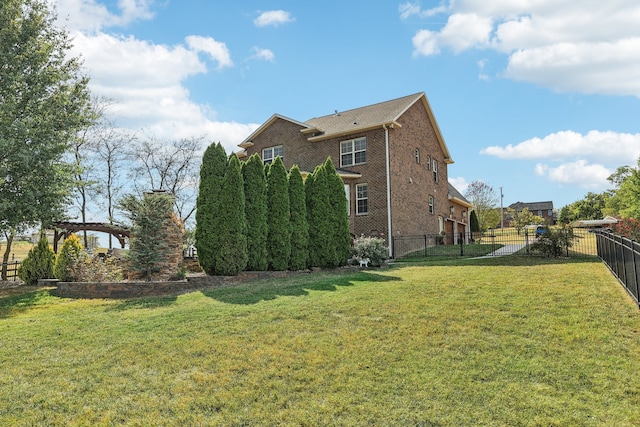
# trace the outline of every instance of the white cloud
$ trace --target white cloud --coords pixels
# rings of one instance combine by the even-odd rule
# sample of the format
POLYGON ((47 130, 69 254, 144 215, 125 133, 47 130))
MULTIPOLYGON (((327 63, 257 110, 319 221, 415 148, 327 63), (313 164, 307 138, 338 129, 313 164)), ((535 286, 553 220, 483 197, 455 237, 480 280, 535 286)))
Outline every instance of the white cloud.
POLYGON ((219 42, 210 37, 207 37, 191 35, 192 36, 187 36, 185 40, 190 48, 198 52, 204 52, 210 55, 211 58, 218 62, 218 69, 226 67, 231 67, 233 64, 229 50, 227 48, 225 43, 219 42))
POLYGON ((578 161, 562 164, 556 167, 552 167, 546 164, 537 164, 535 167, 535 173, 540 176, 544 176, 550 181, 554 182, 561 185, 572 185, 595 191, 600 190, 604 190, 608 187, 607 182, 607 178, 614 172, 601 165, 588 163, 586 160, 578 160, 578 161))
POLYGON ((276 26, 290 22, 292 22, 295 20, 289 12, 282 10, 274 10, 270 11, 262 12, 253 22, 257 27, 276 26))
POLYGON ((255 47, 253 47, 251 51, 253 52, 252 59, 256 59, 263 60, 270 62, 274 62, 275 60, 275 54, 271 51, 272 50, 255 47))
POLYGON ((56 5, 58 13, 58 19, 68 30, 97 31, 107 27, 124 26, 136 21, 152 19, 153 15, 151 8, 154 0, 118 0, 117 5, 118 13, 113 13, 103 4, 99 3, 95 0, 48 0, 50 4, 56 5))
POLYGON ((630 134, 626 133, 591 131, 584 135, 573 131, 564 131, 551 134, 543 138, 533 138, 514 145, 486 147, 480 153, 508 160, 545 160, 546 162, 536 164, 534 170, 537 175, 546 177, 550 181, 563 185, 574 185, 593 190, 604 190, 609 187, 607 179, 619 166, 635 164, 640 155, 640 134, 630 134))
POLYGON ((464 177, 449 177, 448 179, 449 183, 461 193, 463 194, 467 189, 469 185, 469 184, 464 177))
POLYGON ((418 2, 403 3, 398 11, 402 20, 412 16, 427 18, 438 14, 449 14, 446 24, 439 30, 418 30, 413 38, 414 54, 427 56, 439 54, 443 49, 450 49, 457 53, 470 49, 492 49, 507 56, 508 64, 504 74, 508 78, 536 83, 558 91, 640 96, 640 56, 636 54, 640 49, 640 32, 637 24, 640 20, 640 4, 635 0, 613 0, 606 2, 594 0, 544 0, 533 2, 524 0, 492 2, 477 0, 450 0, 445 4, 433 9, 422 10, 418 2))
POLYGON ((546 159, 560 161, 566 161, 578 158, 607 163, 613 165, 625 165, 634 162, 640 155, 640 134, 619 133, 610 131, 603 132, 593 130, 584 135, 573 131, 564 131, 551 134, 543 138, 533 138, 514 145, 510 144, 504 147, 498 146, 491 146, 481 150, 481 153, 504 159, 546 159))

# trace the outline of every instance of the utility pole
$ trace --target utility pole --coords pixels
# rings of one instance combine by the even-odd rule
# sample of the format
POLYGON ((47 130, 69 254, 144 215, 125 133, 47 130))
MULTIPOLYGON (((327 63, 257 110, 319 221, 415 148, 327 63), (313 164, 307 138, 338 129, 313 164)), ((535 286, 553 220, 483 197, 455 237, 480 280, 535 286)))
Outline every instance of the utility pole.
POLYGON ((504 188, 500 187, 500 196, 501 200, 500 202, 500 206, 501 212, 500 210, 501 224, 501 232, 504 233, 504 220, 503 201, 503 189, 504 188))

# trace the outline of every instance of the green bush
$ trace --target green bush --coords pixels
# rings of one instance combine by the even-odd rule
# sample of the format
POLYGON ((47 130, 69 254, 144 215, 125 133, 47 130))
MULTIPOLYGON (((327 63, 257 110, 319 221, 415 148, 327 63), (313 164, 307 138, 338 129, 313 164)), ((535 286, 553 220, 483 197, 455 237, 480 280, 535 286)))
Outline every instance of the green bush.
POLYGON ((247 225, 247 248, 248 256, 247 269, 253 271, 265 271, 268 267, 267 238, 268 227, 267 226, 267 209, 266 178, 264 174, 264 168, 262 160, 258 154, 254 153, 247 162, 243 163, 241 169, 244 181, 245 213, 247 225))
POLYGON ((218 240, 219 246, 216 255, 214 273, 219 275, 234 276, 246 268, 248 259, 247 248, 247 225, 245 215, 245 206, 244 185, 239 161, 236 155, 232 154, 230 158, 220 193, 218 216, 218 240))
POLYGON ((29 251, 27 256, 18 269, 18 276, 26 285, 36 285, 39 279, 44 279, 53 278, 53 268, 55 260, 55 255, 53 251, 50 247, 46 237, 42 237, 34 248, 29 251))
POLYGON ((389 256, 388 248, 383 239, 376 237, 369 237, 361 236, 355 240, 351 249, 351 253, 352 257, 359 261, 365 259, 369 259, 369 266, 380 267, 389 256))
POLYGON ((531 244, 531 250, 542 254, 548 257, 559 257, 567 254, 569 248, 573 246, 574 241, 577 237, 573 234, 573 228, 555 229, 550 228, 539 236, 535 242, 531 244))
POLYGON ((267 179, 268 227, 268 233, 267 248, 269 259, 269 269, 277 271, 282 271, 288 269, 291 252, 290 223, 290 204, 288 186, 288 175, 281 158, 278 155, 270 167, 267 179))
POLYGON ((293 271, 302 270, 308 267, 309 251, 309 227, 307 217, 304 182, 298 167, 294 165, 291 169, 289 175, 290 224, 291 236, 291 254, 289 262, 289 269, 293 271))
POLYGON ((79 271, 77 264, 86 262, 87 256, 77 235, 73 234, 65 239, 64 243, 55 261, 53 271, 55 278, 66 282, 77 281, 81 281, 82 278, 76 275, 79 271))

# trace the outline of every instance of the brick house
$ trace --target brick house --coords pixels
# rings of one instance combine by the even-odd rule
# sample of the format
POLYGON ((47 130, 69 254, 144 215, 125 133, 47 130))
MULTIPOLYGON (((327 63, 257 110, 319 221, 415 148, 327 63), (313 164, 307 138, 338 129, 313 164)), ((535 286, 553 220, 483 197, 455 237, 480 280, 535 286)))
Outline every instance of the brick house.
POLYGON ((470 204, 448 183, 447 166, 453 162, 425 94, 418 93, 389 101, 310 119, 303 122, 275 114, 238 145, 243 149, 238 156, 242 158, 258 153, 266 164, 280 155, 287 169, 296 164, 303 173, 310 173, 330 156, 344 182, 348 203, 351 234, 388 237, 446 233, 457 236, 465 232, 470 204))
MULTIPOLYGON (((517 212, 520 212, 526 208, 534 215, 540 216, 545 220, 547 224, 552 225, 556 224, 556 216, 553 207, 553 201, 533 202, 527 202, 527 203, 519 201, 508 206, 510 208, 517 212)), ((506 227, 510 226, 510 217, 505 210, 505 225, 506 227)))

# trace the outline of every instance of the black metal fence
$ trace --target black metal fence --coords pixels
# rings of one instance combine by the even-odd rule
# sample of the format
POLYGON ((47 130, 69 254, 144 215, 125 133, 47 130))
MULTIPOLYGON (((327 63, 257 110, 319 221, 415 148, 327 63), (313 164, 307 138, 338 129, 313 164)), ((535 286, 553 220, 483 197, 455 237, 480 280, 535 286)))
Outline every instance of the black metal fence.
POLYGON ((2 270, 6 269, 7 279, 7 280, 11 281, 15 281, 18 279, 17 272, 20 265, 20 261, 10 261, 6 263, 2 263, 2 270))
MULTIPOLYGON (((497 229, 482 233, 447 235, 394 236, 392 240, 394 258, 425 257, 435 256, 460 257, 499 256, 513 254, 520 254, 529 255, 533 254, 531 245, 538 240, 535 230, 523 230, 519 232, 514 229, 497 229)), ((571 240, 571 245, 562 247, 562 255, 567 257, 596 256, 597 252, 595 234, 586 229, 573 229, 572 232, 575 238, 571 240)))
POLYGON ((640 243, 634 241, 625 237, 606 231, 599 231, 595 233, 597 245, 597 254, 610 269, 633 298, 637 304, 639 303, 640 285, 640 243))

